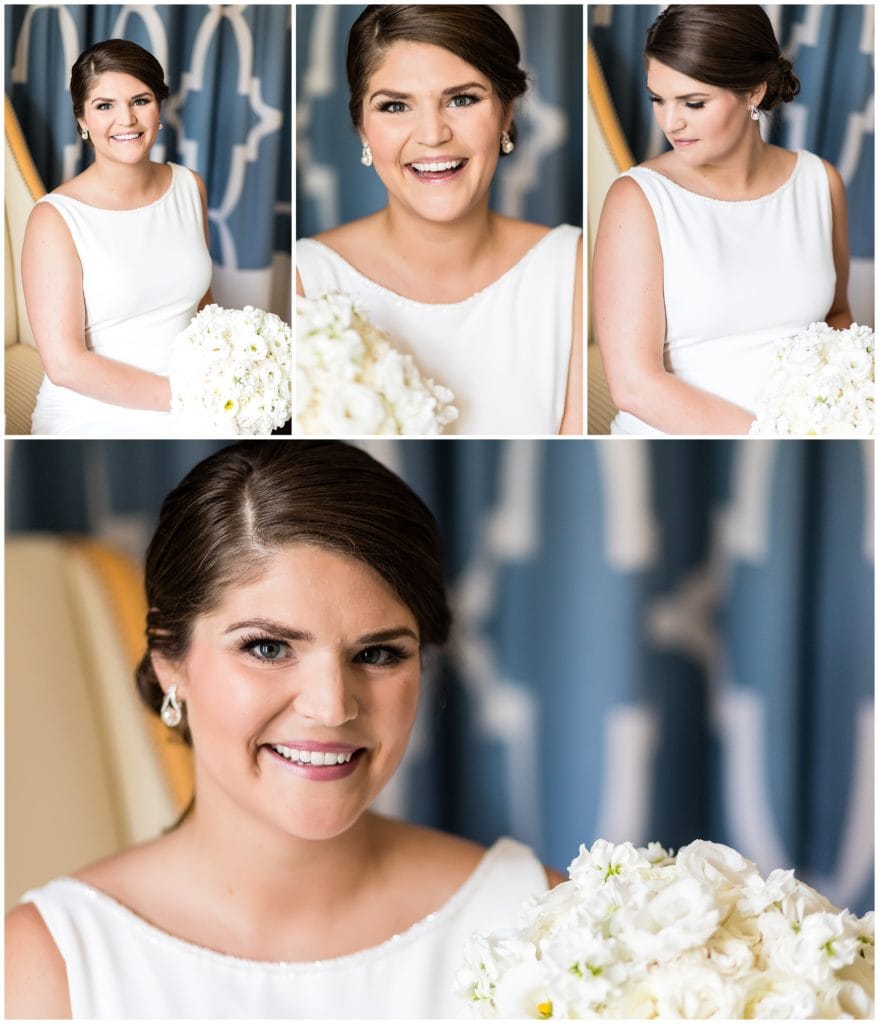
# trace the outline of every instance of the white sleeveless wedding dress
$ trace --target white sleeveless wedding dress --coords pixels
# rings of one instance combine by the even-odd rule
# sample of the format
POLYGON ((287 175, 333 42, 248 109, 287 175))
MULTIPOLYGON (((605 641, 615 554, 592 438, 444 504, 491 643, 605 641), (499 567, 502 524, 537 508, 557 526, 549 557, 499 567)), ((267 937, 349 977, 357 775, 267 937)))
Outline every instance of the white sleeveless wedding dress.
POLYGON ((73 878, 62 878, 23 895, 21 902, 35 904, 65 962, 73 1018, 229 1018, 437 1018, 459 1016, 462 1007, 454 993, 455 974, 463 965, 464 945, 473 932, 515 926, 521 902, 548 889, 543 866, 528 848, 504 838, 487 851, 473 873, 444 906, 403 932, 375 947, 354 954, 324 961, 284 963, 251 961, 214 952, 165 933, 108 896, 73 878))
MULTIPOLYGON (((93 207, 64 195, 48 194, 38 201, 51 204, 63 218, 73 238, 82 267, 86 346, 97 354, 167 377, 172 339, 188 325, 211 281, 211 261, 204 234, 203 211, 196 179, 188 169, 171 163, 171 186, 158 200, 144 207, 121 211, 93 207)), ((87 397, 44 378, 32 418, 32 433, 75 436, 124 437, 182 436, 192 431, 170 413, 131 409, 87 397)))
MULTIPOLYGON (((666 331, 664 358, 666 369, 693 385, 753 412, 771 368, 773 342, 825 319, 833 301, 836 279, 832 248, 832 211, 827 172, 818 156, 800 150, 790 178, 771 194, 754 200, 722 201, 695 194, 650 168, 634 167, 624 175, 634 179, 647 197, 656 222, 662 252, 666 331)), ((661 432, 627 412, 620 412, 613 421, 610 433, 663 436, 661 432)))
POLYGON ((581 229, 563 224, 547 233, 522 259, 496 281, 461 302, 440 304, 417 302, 390 291, 359 272, 332 249, 311 238, 296 242, 296 263, 306 297, 315 298, 336 290, 352 296, 374 325, 388 333, 397 348, 412 355, 421 373, 453 391, 460 417, 444 431, 450 434, 489 435, 556 435, 563 416, 572 337, 576 257, 581 229))

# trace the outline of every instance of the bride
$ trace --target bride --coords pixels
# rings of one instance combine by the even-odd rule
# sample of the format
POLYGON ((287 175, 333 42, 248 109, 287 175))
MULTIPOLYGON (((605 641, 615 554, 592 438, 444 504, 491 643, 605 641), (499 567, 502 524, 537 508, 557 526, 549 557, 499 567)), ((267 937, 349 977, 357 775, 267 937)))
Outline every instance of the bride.
POLYGON ((445 642, 450 624, 437 527, 428 509, 402 481, 360 449, 333 441, 250 441, 222 449, 196 466, 164 501, 146 559, 147 651, 137 672, 138 689, 149 710, 192 748, 196 796, 180 823, 162 835, 30 891, 6 918, 6 1017, 199 1018, 437 1018, 457 1015, 454 980, 472 931, 513 925, 520 902, 563 880, 522 844, 503 838, 487 851, 469 841, 377 815, 369 808, 399 767, 416 717, 423 653, 445 642))
POLYGON ((611 428, 615 434, 746 434, 754 418, 752 412, 770 368, 773 342, 821 320, 839 329, 853 324, 847 298, 848 256, 845 192, 840 175, 829 163, 806 151, 794 153, 764 142, 758 129, 761 115, 794 98, 800 87, 789 62, 782 56, 766 13, 757 5, 671 5, 649 27, 645 52, 647 87, 656 119, 673 148, 620 176, 607 193, 595 243, 593 293, 597 337, 612 398, 620 411, 611 428))
POLYGON ((177 164, 157 164, 149 156, 161 128, 160 107, 169 92, 161 66, 152 55, 131 41, 112 39, 95 44, 80 55, 72 69, 70 87, 74 112, 83 140, 94 149, 94 163, 36 203, 27 224, 22 255, 22 277, 28 315, 46 375, 32 417, 32 433, 111 436, 175 434, 176 419, 169 414, 170 390, 167 376, 171 342, 210 298, 211 263, 207 241, 207 200, 204 182, 193 172, 177 164))
POLYGON ((297 243, 297 291, 312 299, 334 290, 352 294, 374 324, 389 333, 395 345, 412 353, 421 372, 453 390, 460 415, 453 429, 467 434, 546 434, 582 432, 581 282, 582 243, 580 230, 567 224, 551 229, 490 212, 488 195, 498 162, 515 149, 514 103, 527 88, 518 45, 509 27, 491 7, 480 5, 375 5, 366 8, 351 29, 346 52, 351 116, 362 145, 361 162, 375 170, 387 190, 387 206, 378 212, 297 243))

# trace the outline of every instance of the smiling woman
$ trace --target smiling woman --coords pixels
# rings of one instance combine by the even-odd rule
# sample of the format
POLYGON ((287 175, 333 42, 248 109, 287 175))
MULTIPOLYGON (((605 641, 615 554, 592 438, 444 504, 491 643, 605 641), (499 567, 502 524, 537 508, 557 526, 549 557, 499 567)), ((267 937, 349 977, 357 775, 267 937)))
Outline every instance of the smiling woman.
POLYGON ((32 419, 32 433, 104 436, 174 436, 179 430, 171 416, 168 368, 172 341, 210 297, 211 263, 207 245, 207 203, 204 182, 193 172, 179 165, 154 163, 149 155, 161 129, 161 105, 169 93, 161 67, 152 55, 132 42, 115 38, 95 44, 80 55, 72 69, 70 86, 74 113, 82 140, 94 150, 94 163, 36 203, 27 224, 22 256, 22 276, 28 315, 46 375, 32 419))
POLYGON ((458 1012, 453 987, 465 942, 475 929, 511 926, 519 902, 560 879, 547 872, 528 848, 504 839, 486 851, 471 842, 376 815, 369 807, 400 765, 416 717, 423 651, 444 643, 450 627, 436 523, 422 502, 400 479, 360 450, 337 442, 249 442, 224 449, 197 465, 165 500, 146 558, 147 650, 137 672, 137 686, 146 705, 193 747, 195 795, 182 821, 165 834, 26 893, 6 920, 6 1013, 7 1017, 212 1018, 452 1017, 458 1012))
POLYGON ((337 291, 353 295, 374 324, 414 358, 422 372, 453 391, 460 414, 454 429, 463 434, 546 434, 582 432, 581 279, 581 231, 567 224, 553 228, 501 216, 489 210, 489 191, 500 159, 509 158, 516 146, 515 104, 527 89, 518 44, 509 26, 491 7, 480 5, 379 5, 367 7, 351 29, 346 50, 351 119, 362 143, 361 162, 375 171, 387 191, 387 206, 378 212, 297 243, 297 290, 308 299, 337 291))

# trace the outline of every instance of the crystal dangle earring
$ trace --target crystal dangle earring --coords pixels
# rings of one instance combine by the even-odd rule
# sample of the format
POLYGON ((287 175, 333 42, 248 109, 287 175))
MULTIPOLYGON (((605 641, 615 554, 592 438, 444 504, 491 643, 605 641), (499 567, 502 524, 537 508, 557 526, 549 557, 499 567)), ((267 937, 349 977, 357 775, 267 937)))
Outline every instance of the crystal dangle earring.
POLYGON ((89 132, 87 128, 83 127, 80 132, 83 141, 87 141, 89 137, 89 132))
POLYGON ((372 166, 373 158, 370 147, 368 143, 364 143, 363 146, 360 161, 364 167, 368 167, 372 166))
POLYGON ((164 696, 160 711, 160 717, 164 724, 170 728, 174 728, 178 727, 182 720, 183 706, 181 700, 178 698, 176 684, 172 684, 164 696))
POLYGON ((758 121, 760 115, 757 106, 751 103, 749 110, 750 118, 754 121, 758 121))
POLYGON ((508 155, 514 150, 515 144, 506 130, 503 130, 501 134, 500 145, 504 154, 508 155))

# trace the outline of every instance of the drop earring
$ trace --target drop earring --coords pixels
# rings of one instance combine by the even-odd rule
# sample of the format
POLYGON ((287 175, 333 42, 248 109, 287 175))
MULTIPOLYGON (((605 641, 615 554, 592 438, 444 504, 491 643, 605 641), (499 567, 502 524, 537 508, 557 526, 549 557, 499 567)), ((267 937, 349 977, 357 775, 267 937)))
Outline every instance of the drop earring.
POLYGON ((515 144, 506 130, 503 130, 501 134, 500 145, 504 154, 508 155, 514 150, 515 144))
POLYGON ((183 706, 182 701, 178 697, 176 684, 172 684, 164 696, 160 711, 160 716, 163 723, 170 728, 175 728, 181 724, 183 713, 183 706))
POLYGON ((760 115, 757 106, 751 103, 749 110, 750 118, 754 121, 758 121, 760 115))
POLYGON ((83 127, 80 132, 83 141, 87 141, 89 137, 89 132, 87 128, 83 127))
POLYGON ((368 167, 372 166, 373 158, 370 147, 368 143, 364 143, 363 146, 360 161, 364 167, 368 167))

